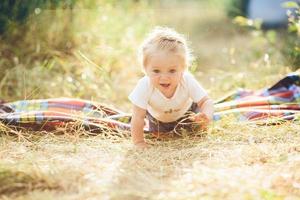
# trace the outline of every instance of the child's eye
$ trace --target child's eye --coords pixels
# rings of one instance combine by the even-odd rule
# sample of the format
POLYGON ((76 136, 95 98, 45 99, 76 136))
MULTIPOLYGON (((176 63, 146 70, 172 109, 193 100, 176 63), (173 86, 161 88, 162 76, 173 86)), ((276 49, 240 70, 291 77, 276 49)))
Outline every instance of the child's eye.
POLYGON ((168 71, 171 73, 176 73, 176 69, 172 69, 168 71))
POLYGON ((155 73, 159 73, 161 71, 157 69, 154 69, 153 72, 155 73))

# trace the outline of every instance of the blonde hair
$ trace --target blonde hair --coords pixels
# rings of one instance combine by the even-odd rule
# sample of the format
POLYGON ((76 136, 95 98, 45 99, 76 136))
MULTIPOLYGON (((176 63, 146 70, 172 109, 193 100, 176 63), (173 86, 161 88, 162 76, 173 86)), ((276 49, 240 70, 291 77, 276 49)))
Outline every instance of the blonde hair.
POLYGON ((139 53, 139 55, 140 61, 143 67, 142 69, 144 72, 144 69, 151 54, 158 50, 163 50, 169 52, 176 53, 182 56, 185 65, 184 68, 187 69, 190 64, 192 60, 192 57, 191 50, 188 48, 187 41, 184 36, 178 33, 174 30, 170 28, 164 27, 156 27, 150 32, 148 36, 144 41, 140 48, 139 53))

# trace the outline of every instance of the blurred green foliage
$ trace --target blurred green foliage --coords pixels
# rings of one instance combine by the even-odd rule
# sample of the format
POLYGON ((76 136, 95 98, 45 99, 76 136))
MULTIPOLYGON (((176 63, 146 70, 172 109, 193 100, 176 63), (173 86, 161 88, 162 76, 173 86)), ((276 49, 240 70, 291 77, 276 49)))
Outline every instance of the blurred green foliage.
MULTIPOLYGON (((224 4, 218 4, 218 0, 202 1, 194 1, 194 3, 180 1, 179 5, 166 11, 165 6, 169 6, 168 2, 162 5, 161 1, 139 0, 126 0, 122 1, 112 0, 75 0, 74 4, 54 3, 46 3, 39 7, 33 6, 29 9, 27 16, 10 24, 10 29, 0 37, 0 97, 6 100, 58 97, 75 97, 106 102, 107 101, 120 105, 127 105, 127 95, 137 79, 137 74, 141 75, 136 53, 139 46, 146 34, 156 25, 165 25, 176 28, 179 32, 192 34, 190 38, 193 43, 193 48, 200 58, 191 68, 193 72, 199 71, 197 66, 208 66, 212 63, 222 67, 228 62, 228 66, 245 65, 254 61, 260 62, 266 53, 277 63, 283 60, 278 43, 282 37, 275 32, 252 31, 258 36, 251 38, 252 33, 231 24, 225 13, 224 4), (240 37, 244 43, 243 49, 249 48, 246 52, 233 44, 229 44, 227 40, 233 40, 240 37), (215 60, 216 49, 221 49, 221 57, 215 60), (219 38, 214 44, 210 42, 219 38), (161 6, 161 10, 154 10, 161 6), (199 7, 193 7, 199 3, 199 7)), ((224 90, 230 89, 232 85, 228 84, 224 90)), ((243 21, 247 23, 253 23, 250 21, 243 21)), ((239 79, 238 84, 243 82, 239 79)), ((238 45, 242 44, 239 40, 238 45)))
POLYGON ((236 17, 237 16, 241 16, 245 17, 246 15, 246 11, 249 0, 228 0, 226 6, 227 15, 232 18, 236 17))
POLYGON ((286 46, 284 50, 283 48, 284 53, 289 57, 287 59, 291 62, 295 69, 296 68, 300 68, 300 8, 299 4, 298 4, 294 2, 288 2, 283 6, 291 8, 295 8, 295 9, 294 13, 288 12, 289 19, 289 23, 288 30, 290 34, 288 36, 286 40, 286 46))
POLYGON ((72 8, 76 2, 78 0, 2 0, 0 3, 0 34, 4 34, 3 33, 10 30, 15 24, 19 25, 25 23, 29 16, 35 13, 37 14, 42 11, 41 10, 46 8, 53 9, 54 9, 60 6, 60 7, 67 8, 72 8))
MULTIPOLYGON (((77 0, 72 4, 65 4, 60 1, 56 4, 49 1, 40 7, 35 7, 39 4, 32 4, 26 17, 11 24, 4 34, 0 35, 0 96, 7 101, 17 99, 58 97, 75 97, 87 99, 107 100, 121 102, 128 98, 125 92, 121 93, 128 87, 120 84, 120 80, 128 79, 136 74, 123 73, 121 69, 128 66, 132 70, 136 70, 136 51, 142 39, 151 27, 152 14, 148 9, 148 1, 126 0, 122 1, 108 0, 77 0), (112 93, 112 89, 117 92, 112 93)), ((16 18, 11 15, 12 20, 16 18)))
POLYGON ((262 21, 258 20, 251 20, 246 17, 246 7, 250 0, 229 0, 227 3, 227 15, 233 18, 233 22, 241 27, 250 28, 252 32, 256 33, 252 35, 258 39, 264 37, 275 49, 279 49, 283 55, 285 62, 289 65, 294 69, 300 68, 300 23, 300 19, 299 15, 300 11, 299 4, 293 1, 288 1, 281 5, 284 7, 294 9, 293 12, 288 12, 289 23, 287 30, 277 29, 278 30, 266 29, 262 25, 262 21))

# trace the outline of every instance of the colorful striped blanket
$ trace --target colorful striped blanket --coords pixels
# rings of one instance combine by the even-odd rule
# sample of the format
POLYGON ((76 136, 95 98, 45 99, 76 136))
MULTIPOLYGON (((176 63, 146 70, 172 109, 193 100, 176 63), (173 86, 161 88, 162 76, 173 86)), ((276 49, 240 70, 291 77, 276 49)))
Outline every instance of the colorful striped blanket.
MULTIPOLYGON (((67 125, 71 125, 75 127, 80 127, 93 133, 98 133, 109 130, 117 131, 122 130, 130 131, 130 114, 121 111, 110 106, 107 106, 100 103, 85 100, 68 98, 56 98, 52 99, 24 100, 5 103, 0 103, 0 121, 7 126, 18 128, 24 127, 34 130, 44 130, 48 131, 55 130, 59 127, 64 127, 67 125)), ((248 123, 269 124, 281 122, 288 120, 298 120, 300 109, 300 76, 299 71, 286 76, 271 87, 256 91, 252 91, 240 89, 215 102, 215 108, 214 121, 219 120, 225 117, 231 116, 235 121, 243 121, 248 123)), ((143 131, 148 132, 147 124, 143 131)))

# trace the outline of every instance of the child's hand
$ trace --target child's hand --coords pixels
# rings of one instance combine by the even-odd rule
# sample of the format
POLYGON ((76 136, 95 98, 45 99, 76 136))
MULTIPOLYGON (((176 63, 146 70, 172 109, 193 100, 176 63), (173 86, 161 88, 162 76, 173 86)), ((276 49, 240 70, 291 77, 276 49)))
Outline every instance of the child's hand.
POLYGON ((207 115, 201 112, 200 112, 196 114, 195 114, 190 117, 191 120, 196 122, 200 124, 201 128, 206 129, 209 123, 210 123, 210 119, 207 116, 207 115))
POLYGON ((141 141, 143 142, 139 142, 134 144, 136 148, 142 150, 150 147, 149 146, 145 141, 141 141))

